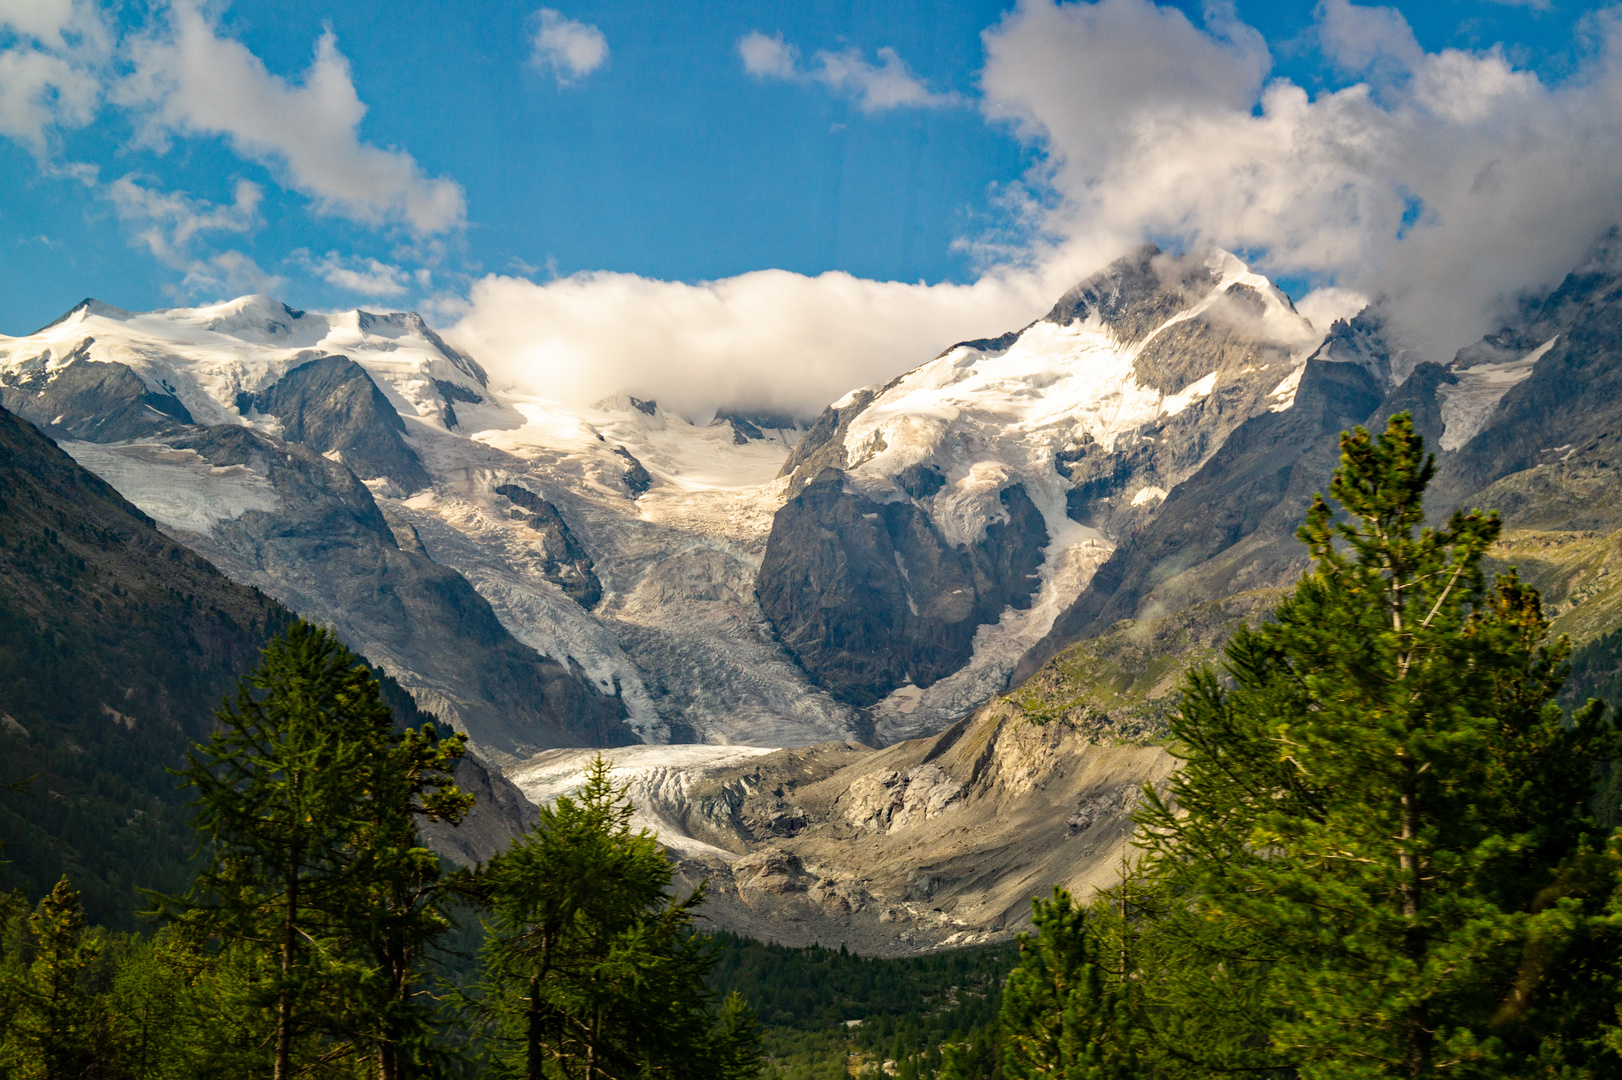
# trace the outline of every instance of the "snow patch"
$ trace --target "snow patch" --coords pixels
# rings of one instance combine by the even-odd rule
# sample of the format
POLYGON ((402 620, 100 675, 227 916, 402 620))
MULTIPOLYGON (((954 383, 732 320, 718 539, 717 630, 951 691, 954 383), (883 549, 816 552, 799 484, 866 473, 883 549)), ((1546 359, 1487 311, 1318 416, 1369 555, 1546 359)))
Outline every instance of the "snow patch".
POLYGON ((1305 367, 1302 365, 1297 367, 1278 384, 1269 396, 1275 403, 1268 408, 1272 412, 1283 412, 1293 407, 1294 402, 1305 367))
POLYGON ((159 523, 176 530, 208 535, 218 522, 237 519, 249 511, 274 511, 279 502, 269 481, 242 464, 216 468, 195 451, 151 443, 108 445, 66 441, 59 444, 74 460, 104 480, 128 500, 159 523))
POLYGON ((1162 400, 1161 407, 1162 414, 1170 416, 1179 414, 1195 402, 1209 395, 1214 388, 1217 373, 1213 371, 1195 382, 1190 384, 1177 394, 1167 396, 1162 400))

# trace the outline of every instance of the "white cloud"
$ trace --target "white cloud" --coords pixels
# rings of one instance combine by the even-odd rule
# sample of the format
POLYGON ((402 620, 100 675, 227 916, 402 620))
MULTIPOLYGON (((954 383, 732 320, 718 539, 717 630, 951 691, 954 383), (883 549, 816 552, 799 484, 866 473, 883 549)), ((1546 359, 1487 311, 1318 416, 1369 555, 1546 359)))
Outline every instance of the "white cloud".
POLYGON ((738 49, 747 73, 758 76, 791 79, 797 77, 798 50, 794 46, 786 44, 782 34, 770 37, 758 31, 752 31, 738 41, 738 49))
MULTIPOLYGON (((374 258, 346 259, 333 250, 317 260, 306 251, 300 250, 291 257, 330 284, 350 292, 377 297, 392 297, 402 295, 408 291, 413 276, 400 267, 386 263, 374 258)), ((426 287, 429 280, 427 270, 418 270, 416 279, 426 287)))
POLYGON ((538 24, 533 37, 532 64, 553 70, 559 86, 568 85, 583 78, 601 67, 608 60, 609 50, 606 38, 597 26, 569 19, 556 10, 542 8, 538 13, 538 24))
POLYGON ((1388 300, 1399 329, 1429 359, 1442 360, 1501 321, 1505 297, 1556 283, 1607 225, 1622 219, 1622 15, 1606 11, 1590 21, 1599 48, 1575 77, 1553 85, 1514 67, 1500 50, 1423 52, 1398 13, 1327 0, 1318 9, 1318 37, 1326 54, 1369 81, 1314 97, 1286 80, 1266 81, 1271 62, 1261 37, 1218 7, 1201 30, 1176 11, 1139 0, 1056 5, 1048 0, 1028 0, 985 33, 984 112, 1011 125, 1044 152, 1044 165, 1029 181, 1053 194, 1041 219, 1035 257, 1049 273, 1079 275, 1145 236, 1251 252, 1264 272, 1312 279, 1388 300))
POLYGON ((900 107, 939 107, 960 104, 963 100, 955 93, 934 93, 914 75, 893 48, 882 47, 877 50, 878 65, 868 63, 855 48, 838 53, 818 52, 815 57, 819 65, 810 76, 836 90, 855 96, 863 112, 870 113, 900 107))
POLYGON ((476 356, 498 381, 552 399, 584 405, 620 391, 650 398, 700 421, 724 405, 779 410, 810 417, 850 389, 909 370, 959 340, 997 334, 1030 321, 1054 301, 1051 284, 1026 277, 991 275, 972 285, 929 285, 865 280, 838 272, 809 277, 775 269, 695 285, 610 273, 581 274, 541 284, 520 278, 492 275, 477 281, 447 336, 476 356))
POLYGON ((98 8, 81 0, 0 0, 0 30, 10 31, 14 41, 0 52, 0 135, 15 140, 41 159, 45 158, 54 130, 80 128, 92 122, 102 97, 100 71, 109 56, 110 36, 98 8))
POLYGON ((404 223, 421 235, 461 227, 466 209, 462 188, 451 179, 427 177, 408 152, 383 149, 359 139, 358 127, 367 109, 356 93, 347 62, 330 31, 321 37, 310 65, 297 85, 269 72, 262 61, 238 41, 219 36, 215 24, 193 4, 182 0, 169 10, 167 31, 138 36, 128 47, 134 70, 118 87, 116 97, 121 104, 147 110, 147 137, 156 144, 171 133, 225 137, 239 154, 275 168, 292 187, 312 197, 321 211, 369 224, 404 223))
POLYGON ((101 13, 95 5, 84 0, 0 0, 0 26, 51 49, 62 50, 73 48, 104 55, 108 47, 109 35, 101 13))
POLYGON ((161 262, 172 267, 186 268, 195 264, 192 249, 199 235, 206 232, 246 233, 258 224, 258 209, 263 191, 251 181, 239 180, 235 186, 233 204, 218 205, 177 192, 163 191, 131 173, 107 185, 105 193, 120 219, 133 227, 135 238, 161 262))
POLYGON ((252 259, 240 251, 228 250, 191 262, 180 286, 166 289, 171 295, 187 298, 203 296, 219 301, 249 293, 275 294, 286 284, 284 279, 261 269, 252 259))
POLYGON ((258 209, 263 194, 258 185, 244 179, 236 182, 232 204, 216 204, 178 192, 164 190, 134 173, 107 184, 100 193, 111 202, 119 219, 131 228, 134 239, 164 265, 184 273, 181 282, 164 290, 176 298, 192 298, 202 295, 224 298, 251 292, 275 292, 285 284, 284 279, 262 270, 253 259, 237 249, 199 254, 200 238, 205 233, 244 234, 259 226, 258 209))
POLYGON ((876 52, 877 64, 869 62, 859 49, 849 48, 840 52, 818 51, 808 69, 799 68, 799 49, 786 43, 781 34, 771 37, 753 30, 739 40, 737 48, 746 72, 761 78, 774 78, 797 82, 819 82, 837 92, 854 98, 863 112, 872 113, 900 107, 938 107, 962 104, 964 99, 957 93, 934 93, 916 76, 893 48, 881 47, 876 52))

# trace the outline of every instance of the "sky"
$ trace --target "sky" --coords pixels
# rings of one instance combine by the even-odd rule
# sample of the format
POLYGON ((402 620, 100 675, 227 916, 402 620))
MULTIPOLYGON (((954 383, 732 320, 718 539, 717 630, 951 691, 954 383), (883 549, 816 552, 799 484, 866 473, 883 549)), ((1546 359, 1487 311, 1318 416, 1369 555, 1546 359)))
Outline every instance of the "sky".
POLYGON ((1517 296, 1553 285, 1622 214, 1622 8, 1552 1, 1429 0, 1383 7, 1339 1, 1153 4, 1149 0, 842 3, 437 2, 0 0, 0 334, 30 333, 87 295, 129 309, 198 305, 263 291, 299 308, 419 309, 513 388, 582 404, 619 391, 655 397, 698 419, 724 406, 813 413, 851 387, 893 377, 960 339, 995 335, 1036 318, 1070 285, 1145 239, 1176 251, 1225 246, 1277 280, 1321 324, 1381 296, 1416 351, 1438 361, 1500 323, 1517 296))

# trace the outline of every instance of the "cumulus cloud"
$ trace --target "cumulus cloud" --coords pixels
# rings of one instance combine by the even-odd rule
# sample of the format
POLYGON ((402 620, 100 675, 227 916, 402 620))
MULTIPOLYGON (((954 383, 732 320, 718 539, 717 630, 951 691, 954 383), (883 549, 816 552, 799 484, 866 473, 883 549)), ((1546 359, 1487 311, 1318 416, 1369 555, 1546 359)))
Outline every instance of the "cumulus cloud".
POLYGON ((576 82, 601 67, 608 60, 609 50, 606 38, 598 27, 570 19, 555 10, 542 8, 538 13, 536 28, 533 37, 531 63, 552 70, 560 87, 576 82))
POLYGON ((903 107, 938 107, 962 104, 963 98, 955 93, 935 93, 917 77, 893 48, 881 47, 876 51, 877 64, 869 62, 859 49, 849 48, 840 52, 818 51, 808 69, 799 67, 799 49, 785 42, 781 34, 769 37, 758 31, 752 31, 740 39, 737 48, 747 73, 762 78, 773 78, 797 82, 817 82, 854 99, 863 112, 872 113, 903 107))
MULTIPOLYGON (((335 250, 318 259, 302 249, 293 253, 292 259, 330 284, 350 292, 373 297, 395 297, 405 294, 409 289, 414 277, 401 267, 372 258, 345 259, 335 250)), ((427 284, 427 270, 418 272, 416 279, 427 284)))
POLYGON ((252 258, 237 250, 227 250, 191 262, 180 285, 165 289, 168 293, 179 298, 195 298, 201 296, 214 300, 221 300, 249 293, 273 294, 281 290, 286 283, 282 277, 263 271, 252 258))
POLYGON ((768 269, 701 285, 658 281, 627 274, 584 273, 542 284, 521 278, 493 275, 476 282, 447 336, 478 358, 499 382, 552 399, 584 405, 618 392, 637 393, 702 423, 722 406, 768 409, 810 417, 850 389, 909 370, 959 340, 993 334, 1029 322, 1053 302, 1047 284, 1022 276, 989 275, 973 285, 930 285, 864 280, 837 271, 813 277, 768 269))
POLYGON ((134 38, 127 47, 133 71, 115 90, 118 103, 146 111, 146 139, 157 146, 171 134, 223 136, 238 153, 275 169, 290 186, 310 196, 321 211, 368 224, 403 223, 421 235, 460 228, 465 218, 463 188, 448 178, 426 176, 416 161, 405 151, 383 149, 362 140, 357 129, 367 109, 355 90, 348 62, 330 31, 320 37, 312 62, 297 85, 269 72, 262 61, 240 42, 220 36, 214 23, 197 6, 183 1, 170 8, 167 28, 134 38))
POLYGON ((102 98, 100 72, 110 53, 110 34, 97 7, 79 0, 0 0, 0 36, 13 39, 0 53, 0 135, 15 140, 39 158, 45 157, 55 130, 81 128, 93 120, 102 98))
POLYGON ((752 31, 738 41, 738 50, 747 73, 758 76, 791 79, 798 77, 798 48, 786 44, 781 33, 770 37, 758 31, 752 31))
POLYGON ((259 186, 247 180, 237 180, 231 204, 217 204, 180 192, 164 190, 150 179, 131 173, 104 186, 101 193, 111 203, 119 219, 129 227, 136 242, 147 249, 161 264, 183 272, 181 283, 166 290, 176 297, 193 297, 206 293, 218 298, 249 292, 270 292, 282 287, 283 279, 261 269, 248 255, 236 250, 199 254, 200 238, 207 233, 244 234, 259 226, 258 208, 263 196, 259 186))
POLYGON ((1029 183, 1052 194, 1040 218, 1035 258, 1047 267, 1091 268, 1143 236, 1191 246, 1213 244, 1251 254, 1264 272, 1316 281, 1386 300, 1399 329, 1429 358, 1441 360, 1502 321, 1506 298, 1553 284, 1622 213, 1622 21, 1615 9, 1590 18, 1596 47, 1575 76, 1553 84, 1514 66, 1502 50, 1424 52, 1399 12, 1330 0, 1319 4, 1317 37, 1326 56, 1361 82, 1316 96, 1284 79, 1268 80, 1272 62, 1261 36, 1216 5, 1198 28, 1179 12, 1141 0, 1064 4, 1025 0, 985 33, 984 110, 989 119, 1009 124, 1041 150, 1044 165, 1029 183))

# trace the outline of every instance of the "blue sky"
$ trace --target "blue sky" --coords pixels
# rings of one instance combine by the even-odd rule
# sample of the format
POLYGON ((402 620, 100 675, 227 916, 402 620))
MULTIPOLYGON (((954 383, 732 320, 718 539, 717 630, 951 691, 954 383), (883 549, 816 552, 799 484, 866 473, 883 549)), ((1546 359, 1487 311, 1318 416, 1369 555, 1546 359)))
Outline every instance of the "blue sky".
MULTIPOLYGON (((291 0, 101 6, 81 0, 0 0, 0 51, 30 64, 0 68, 0 333, 27 333, 86 295, 140 310, 267 290, 300 307, 420 306, 447 323, 477 313, 481 286, 608 271, 658 282, 703 283, 765 269, 959 286, 1024 272, 1019 301, 987 306, 983 319, 1008 318, 1133 238, 1222 243, 1260 261, 1298 296, 1324 285, 1363 290, 1399 261, 1393 238, 1407 228, 1432 229, 1402 255, 1481 260, 1460 240, 1471 213, 1550 218, 1566 205, 1465 211, 1447 203, 1453 158, 1412 169, 1398 161, 1442 144, 1481 171, 1557 114, 1578 131, 1584 92, 1608 73, 1611 15, 1591 5, 1435 0, 1384 8, 1336 2, 1151 5, 1147 0, 1009 5, 958 0, 880 3, 464 3, 291 0), (1292 107, 1311 131, 1364 124, 1316 160, 1346 162, 1348 145, 1379 139, 1390 162, 1348 181, 1327 170, 1315 189, 1241 190, 1215 205, 1183 164, 1161 161, 1135 202, 1128 179, 1146 150, 1098 115, 1179 123, 1177 139, 1227 148, 1240 138, 1210 125, 1253 122, 1244 137, 1275 141, 1261 161, 1226 162, 1212 189, 1279 166, 1292 107), (1271 199, 1310 211, 1323 192, 1348 184, 1373 192, 1353 216, 1380 235, 1308 244, 1311 222, 1251 219, 1271 199), (1498 94, 1480 80, 1522 80, 1538 97, 1517 132, 1460 104, 1498 94), (1470 67, 1470 87, 1437 106, 1449 56, 1470 67), (1300 90, 1304 106, 1266 95, 1281 84, 1300 90), (1124 74, 1089 76, 1125 56, 1124 74), (1416 116, 1440 128, 1416 136, 1416 116)), ((1586 240, 1577 231, 1551 242, 1547 257, 1481 278, 1452 334, 1504 292, 1546 278, 1586 240)))

